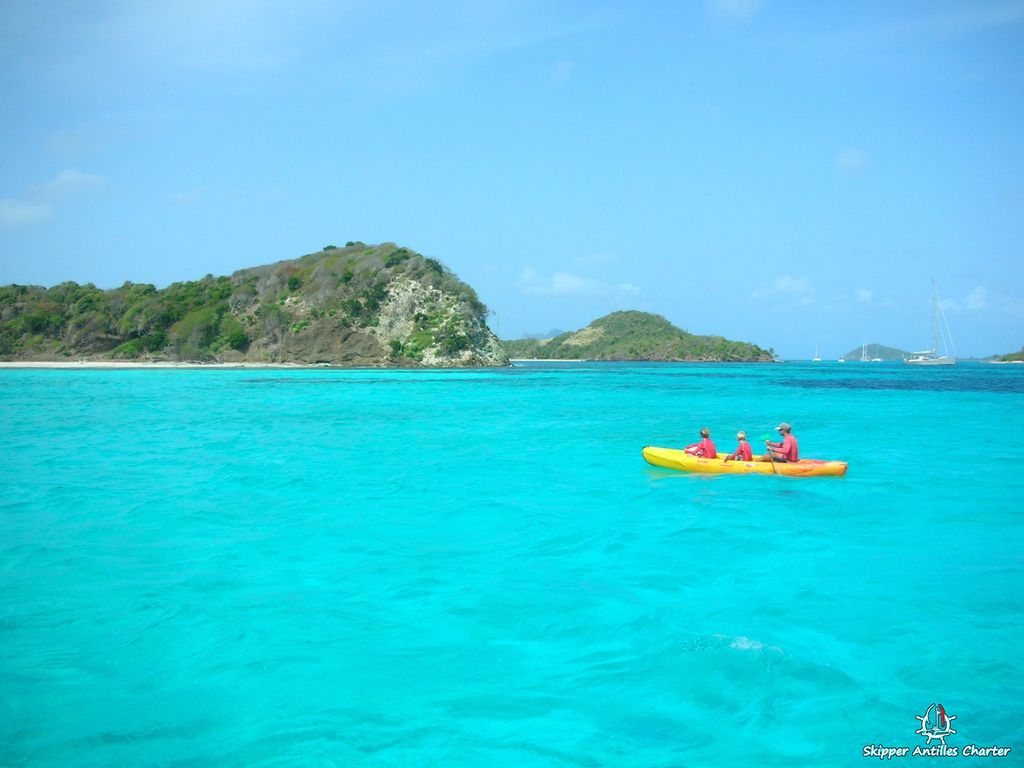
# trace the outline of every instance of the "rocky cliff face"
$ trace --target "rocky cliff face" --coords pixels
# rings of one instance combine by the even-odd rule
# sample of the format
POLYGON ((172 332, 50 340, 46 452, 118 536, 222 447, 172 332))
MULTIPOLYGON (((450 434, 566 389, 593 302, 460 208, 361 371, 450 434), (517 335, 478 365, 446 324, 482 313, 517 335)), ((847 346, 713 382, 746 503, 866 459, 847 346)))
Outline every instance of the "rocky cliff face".
POLYGON ((331 246, 300 258, 243 270, 230 276, 176 284, 162 290, 130 283, 109 292, 68 282, 50 289, 20 286, 0 287, 0 357, 7 359, 65 359, 69 357, 375 366, 448 367, 508 365, 508 358, 486 323, 486 309, 473 290, 436 261, 390 243, 374 246, 351 242, 342 249, 331 246))

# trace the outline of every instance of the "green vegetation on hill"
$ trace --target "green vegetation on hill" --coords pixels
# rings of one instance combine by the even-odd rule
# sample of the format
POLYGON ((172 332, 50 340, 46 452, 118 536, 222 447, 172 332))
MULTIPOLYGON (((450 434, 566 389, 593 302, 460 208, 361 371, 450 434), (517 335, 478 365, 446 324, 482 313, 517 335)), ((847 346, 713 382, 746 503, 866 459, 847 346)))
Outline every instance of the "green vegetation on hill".
POLYGON ((997 356, 996 359, 1001 362, 1013 362, 1024 361, 1024 347, 1020 351, 997 356))
POLYGON ((662 316, 638 311, 618 311, 593 321, 588 327, 578 331, 564 333, 549 340, 526 339, 502 341, 503 346, 512 358, 672 361, 770 361, 774 359, 773 352, 748 343, 732 341, 716 336, 702 336, 691 334, 673 325, 662 316))
POLYGON ((229 277, 207 277, 158 290, 152 285, 127 283, 111 291, 69 282, 49 288, 13 285, 0 287, 0 359, 40 360, 73 358, 215 360, 311 363, 465 365, 508 363, 495 338, 485 325, 487 310, 474 291, 437 261, 391 243, 373 246, 351 241, 342 249, 332 245, 297 259, 242 270, 229 277))
MULTIPOLYGON (((902 350, 877 344, 866 344, 866 356, 869 360, 879 358, 884 361, 900 361, 905 360, 912 356, 912 353, 902 350)), ((844 358, 849 361, 861 360, 863 348, 859 346, 845 354, 844 358)))

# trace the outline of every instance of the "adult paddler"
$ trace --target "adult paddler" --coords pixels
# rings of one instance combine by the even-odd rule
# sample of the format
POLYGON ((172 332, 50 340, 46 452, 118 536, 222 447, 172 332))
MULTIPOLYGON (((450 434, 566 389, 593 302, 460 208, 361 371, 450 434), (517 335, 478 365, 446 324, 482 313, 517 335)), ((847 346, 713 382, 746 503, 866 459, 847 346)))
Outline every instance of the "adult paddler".
POLYGON ((792 435, 791 426, 788 422, 782 422, 776 428, 782 438, 781 442, 775 443, 765 440, 765 444, 770 454, 771 459, 777 462, 792 463, 799 461, 798 440, 792 435))

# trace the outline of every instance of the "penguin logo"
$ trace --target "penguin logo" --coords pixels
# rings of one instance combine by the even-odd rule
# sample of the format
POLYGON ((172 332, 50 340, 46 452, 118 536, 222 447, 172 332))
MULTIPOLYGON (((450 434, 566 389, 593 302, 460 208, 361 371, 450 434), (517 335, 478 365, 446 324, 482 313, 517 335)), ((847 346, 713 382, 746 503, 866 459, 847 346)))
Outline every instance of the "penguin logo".
POLYGON ((923 715, 914 717, 921 722, 921 728, 914 731, 927 739, 929 745, 933 739, 938 739, 945 747, 945 737, 957 733, 952 727, 952 720, 956 719, 956 715, 948 715, 941 704, 933 703, 928 707, 923 715))

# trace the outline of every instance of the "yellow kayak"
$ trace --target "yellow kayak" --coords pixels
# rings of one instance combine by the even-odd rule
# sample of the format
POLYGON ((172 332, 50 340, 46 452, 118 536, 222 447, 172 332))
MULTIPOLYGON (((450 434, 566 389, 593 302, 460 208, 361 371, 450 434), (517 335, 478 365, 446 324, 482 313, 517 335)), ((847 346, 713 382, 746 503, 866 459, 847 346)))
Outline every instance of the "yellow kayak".
POLYGON ((749 462, 741 461, 723 461, 729 454, 719 453, 716 458, 695 457, 680 449, 647 446, 642 451, 644 459, 651 465, 671 469, 702 473, 729 474, 774 474, 797 477, 842 476, 846 473, 848 466, 847 462, 804 459, 794 463, 771 462, 757 460, 749 462))

